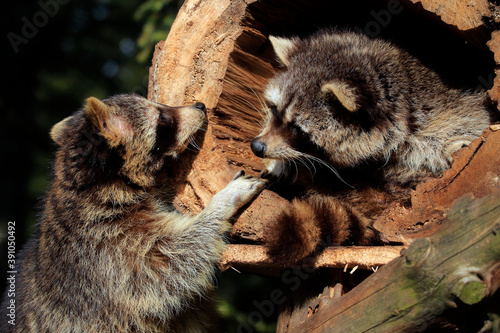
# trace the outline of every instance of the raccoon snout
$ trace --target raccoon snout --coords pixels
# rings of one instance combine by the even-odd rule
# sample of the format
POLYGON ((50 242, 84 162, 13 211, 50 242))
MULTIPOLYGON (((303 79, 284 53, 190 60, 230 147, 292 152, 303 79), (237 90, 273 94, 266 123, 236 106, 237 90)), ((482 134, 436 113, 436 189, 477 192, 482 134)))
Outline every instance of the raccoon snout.
POLYGON ((254 154, 258 157, 264 157, 264 154, 267 148, 267 146, 257 138, 251 142, 251 149, 254 154))
POLYGON ((195 108, 202 112, 206 112, 206 107, 204 103, 200 102, 196 102, 194 105, 195 108))

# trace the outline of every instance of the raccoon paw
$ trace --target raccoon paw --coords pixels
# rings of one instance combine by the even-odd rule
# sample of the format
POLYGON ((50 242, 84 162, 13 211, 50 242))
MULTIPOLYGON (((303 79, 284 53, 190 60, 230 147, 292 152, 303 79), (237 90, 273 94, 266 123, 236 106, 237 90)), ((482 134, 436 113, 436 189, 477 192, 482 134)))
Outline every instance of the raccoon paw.
POLYGON ((244 171, 238 171, 235 175, 229 184, 222 191, 227 193, 230 197, 229 202, 238 207, 239 208, 250 201, 254 196, 261 192, 267 182, 266 180, 262 179, 252 176, 245 176, 244 171))
POLYGON ((210 203, 210 207, 221 212, 226 218, 230 218, 236 211, 251 200, 255 196, 262 191, 268 181, 252 176, 245 176, 244 171, 239 171, 228 184, 225 188, 216 194, 212 199, 210 203))

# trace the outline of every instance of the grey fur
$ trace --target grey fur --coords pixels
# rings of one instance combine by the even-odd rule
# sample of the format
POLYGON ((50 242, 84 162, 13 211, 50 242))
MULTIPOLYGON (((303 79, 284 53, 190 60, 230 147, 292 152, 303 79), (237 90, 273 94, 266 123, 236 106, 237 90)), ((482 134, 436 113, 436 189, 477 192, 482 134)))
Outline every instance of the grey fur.
POLYGON ((430 175, 438 176, 450 166, 453 153, 479 136, 492 121, 486 106, 486 93, 463 91, 447 87, 436 73, 426 67, 406 52, 383 40, 372 39, 357 33, 326 30, 306 39, 289 39, 270 37, 271 43, 285 69, 274 76, 266 86, 265 95, 269 108, 264 131, 252 142, 252 148, 257 155, 264 158, 268 173, 274 176, 281 176, 287 169, 286 161, 308 158, 309 151, 300 148, 299 136, 305 137, 324 153, 325 162, 336 168, 353 167, 363 164, 373 162, 383 165, 383 176, 387 182, 405 184, 414 182, 430 175))

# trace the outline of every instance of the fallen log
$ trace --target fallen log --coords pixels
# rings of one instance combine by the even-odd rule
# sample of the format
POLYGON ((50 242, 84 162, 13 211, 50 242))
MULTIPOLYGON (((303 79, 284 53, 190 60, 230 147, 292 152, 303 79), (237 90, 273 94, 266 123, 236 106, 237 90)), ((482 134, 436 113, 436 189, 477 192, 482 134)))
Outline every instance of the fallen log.
POLYGON ((403 255, 384 266, 347 294, 328 302, 316 300, 317 305, 303 308, 301 312, 294 312, 293 325, 285 323, 293 319, 289 316, 281 316, 280 328, 287 327, 286 332, 304 333, 309 332, 400 332, 422 331, 427 325, 448 309, 479 303, 485 298, 495 296, 498 302, 499 295, 495 295, 500 286, 500 191, 480 199, 475 199, 471 196, 465 196, 455 203, 449 215, 435 234, 428 238, 420 238, 414 241, 403 255), (314 315, 308 314, 307 308, 315 309, 314 315))

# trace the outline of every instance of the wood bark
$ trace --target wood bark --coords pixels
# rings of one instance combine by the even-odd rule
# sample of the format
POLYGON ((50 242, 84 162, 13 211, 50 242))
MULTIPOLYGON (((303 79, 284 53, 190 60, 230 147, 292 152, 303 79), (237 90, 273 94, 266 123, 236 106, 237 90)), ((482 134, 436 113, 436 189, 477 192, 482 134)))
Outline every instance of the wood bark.
POLYGON ((390 262, 345 295, 329 302, 324 301, 312 308, 316 309, 312 315, 303 310, 301 323, 297 323, 297 313, 294 325, 287 325, 281 322, 281 332, 379 332, 397 332, 420 331, 430 322, 440 315, 447 309, 479 303, 486 297, 493 295, 500 287, 500 191, 475 201, 472 196, 466 196, 456 202, 448 217, 437 232, 429 238, 420 238, 413 242, 404 255, 390 262))
POLYGON ((411 208, 406 208, 396 202, 383 213, 377 220, 373 226, 382 233, 386 240, 394 242, 401 242, 405 244, 409 244, 418 237, 426 237, 432 235, 439 227, 441 222, 448 213, 449 209, 454 201, 465 193, 470 193, 479 198, 500 190, 500 126, 492 125, 485 131, 481 137, 475 140, 467 147, 457 152, 452 167, 444 172, 443 176, 437 179, 431 179, 417 186, 411 197, 411 208))
MULTIPOLYGON (((402 246, 386 246, 370 247, 354 246, 352 247, 331 247, 327 248, 309 261, 305 260, 302 264, 312 269, 329 268, 343 269, 343 271, 361 269, 376 271, 380 267, 386 264, 400 255, 401 251, 407 249, 402 246)), ((265 246, 257 245, 232 244, 227 246, 224 256, 220 263, 221 269, 235 268, 239 270, 243 270, 261 273, 270 275, 274 275, 282 269, 276 265, 267 255, 265 246)))

